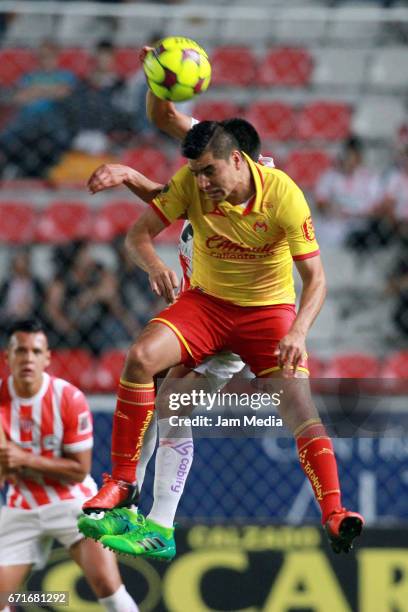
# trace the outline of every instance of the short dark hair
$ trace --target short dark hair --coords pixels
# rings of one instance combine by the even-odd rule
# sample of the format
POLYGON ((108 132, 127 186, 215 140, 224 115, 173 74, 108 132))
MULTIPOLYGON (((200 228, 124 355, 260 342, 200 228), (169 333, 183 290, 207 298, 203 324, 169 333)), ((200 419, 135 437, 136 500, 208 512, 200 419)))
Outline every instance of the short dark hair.
POLYGON ((232 133, 238 142, 240 149, 244 152, 254 161, 258 161, 261 150, 261 140, 257 131, 253 125, 244 119, 235 117, 221 121, 220 123, 228 132, 232 133))
POLYGON ((45 329, 43 325, 40 320, 33 318, 28 319, 23 319, 15 321, 8 326, 7 333, 7 338, 10 339, 12 335, 18 332, 33 333, 39 333, 41 332, 45 334, 45 329))
POLYGON ((241 149, 238 141, 231 131, 228 131, 220 122, 214 121, 202 121, 192 127, 186 135, 182 143, 182 154, 189 159, 198 159, 207 148, 212 153, 216 159, 228 159, 231 153, 235 149, 241 149))

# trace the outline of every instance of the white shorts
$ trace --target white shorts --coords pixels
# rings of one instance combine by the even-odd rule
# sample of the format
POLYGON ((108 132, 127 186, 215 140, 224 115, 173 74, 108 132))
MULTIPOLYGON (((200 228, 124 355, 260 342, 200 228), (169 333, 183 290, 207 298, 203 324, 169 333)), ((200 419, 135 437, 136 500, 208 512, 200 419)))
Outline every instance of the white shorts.
POLYGON ((193 369, 197 372, 205 375, 209 373, 211 375, 226 379, 232 378, 233 375, 241 371, 245 366, 239 356, 230 352, 221 352, 204 360, 201 364, 193 369))
POLYGON ((212 391, 218 390, 222 387, 236 374, 246 368, 245 374, 245 378, 254 378, 254 376, 238 355, 230 352, 221 352, 204 360, 201 364, 193 369, 198 373, 203 374, 210 382, 212 391))
POLYGON ((77 529, 77 517, 80 513, 84 499, 74 499, 45 505, 29 510, 4 506, 0 510, 0 566, 4 566, 24 564, 33 564, 36 569, 42 569, 46 564, 54 539, 61 543, 67 549, 84 537, 77 529))

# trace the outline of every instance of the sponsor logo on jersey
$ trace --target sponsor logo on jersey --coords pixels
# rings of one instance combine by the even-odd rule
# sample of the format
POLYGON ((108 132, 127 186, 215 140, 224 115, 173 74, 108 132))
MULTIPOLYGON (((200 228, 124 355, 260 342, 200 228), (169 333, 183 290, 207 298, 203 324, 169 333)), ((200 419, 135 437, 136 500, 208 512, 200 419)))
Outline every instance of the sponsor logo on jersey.
POLYGON ((272 254, 274 246, 272 243, 266 243, 261 246, 257 247, 248 247, 242 246, 220 235, 214 235, 207 238, 206 243, 207 248, 212 249, 218 249, 230 253, 240 253, 244 254, 248 253, 257 254, 272 254))

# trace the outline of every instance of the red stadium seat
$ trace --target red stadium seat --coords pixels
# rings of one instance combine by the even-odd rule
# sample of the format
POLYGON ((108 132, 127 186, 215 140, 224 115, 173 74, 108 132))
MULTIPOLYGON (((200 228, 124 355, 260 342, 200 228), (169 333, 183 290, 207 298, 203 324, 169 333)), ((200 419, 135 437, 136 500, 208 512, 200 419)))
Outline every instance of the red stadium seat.
POLYGON ((4 202, 0 204, 0 214, 1 218, 0 227, 0 241, 16 244, 25 244, 31 242, 34 237, 34 232, 37 215, 35 207, 17 202, 4 202))
POLYGON ((86 77, 90 73, 94 63, 94 60, 91 54, 86 49, 78 48, 62 49, 58 56, 58 66, 63 69, 71 71, 80 78, 86 77))
POLYGON ((204 120, 216 120, 220 121, 242 115, 239 105, 236 104, 227 100, 208 101, 204 101, 200 102, 194 107, 193 116, 201 121, 204 120))
POLYGON ((154 181, 165 184, 170 177, 169 167, 170 165, 166 155, 159 150, 147 147, 141 147, 126 151, 122 160, 123 164, 127 165, 134 168, 154 181))
POLYGON ((136 202, 124 201, 108 202, 100 209, 96 213, 91 232, 91 238, 95 240, 104 242, 109 241, 120 235, 126 234, 131 225, 140 215, 143 210, 146 209, 146 205, 136 202))
POLYGON ((251 50, 246 47, 218 47, 213 52, 211 56, 212 72, 212 85, 226 85, 245 86, 253 83, 255 75, 256 60, 251 50))
POLYGON ((381 383, 384 389, 384 392, 401 393, 407 394, 408 390, 408 350, 402 350, 389 355, 384 361, 380 374, 381 379, 381 383))
POLYGON ((26 49, 14 48, 16 49, 4 49, 0 50, 0 85, 4 87, 8 87, 12 86, 26 73, 35 69, 37 65, 37 59, 34 51, 26 49))
POLYGON ((292 107, 284 102, 266 101, 256 102, 249 107, 245 116, 248 121, 253 124, 258 131, 262 139, 268 139, 278 141, 285 141, 292 138, 295 124, 295 115, 292 107))
POLYGON ((325 367, 325 363, 320 359, 312 355, 308 355, 308 365, 311 378, 320 378, 324 377, 325 367))
POLYGON ((334 141, 342 140, 348 136, 350 132, 351 110, 347 104, 338 102, 322 101, 320 102, 313 102, 304 106, 298 116, 296 137, 302 140, 316 140, 314 139, 334 141))
POLYGON ((346 354, 335 356, 328 365, 325 375, 326 378, 377 378, 380 371, 380 363, 377 357, 373 355, 364 353, 349 353, 351 354, 346 354))
POLYGON ((62 378, 73 384, 82 390, 89 390, 93 388, 94 375, 95 369, 94 359, 90 353, 84 349, 62 349, 53 351, 52 352, 51 366, 47 369, 51 375, 62 378))
POLYGON ((94 379, 94 390, 101 392, 114 392, 117 387, 124 364, 126 355, 126 351, 116 350, 112 350, 104 353, 100 358, 97 364, 94 379))
POLYGON ((141 50, 137 48, 124 48, 126 47, 116 49, 114 59, 116 72, 123 78, 127 78, 139 71, 141 67, 141 63, 139 55, 141 50))
POLYGON ((92 225, 91 212, 85 203, 75 202, 54 202, 49 207, 42 211, 36 230, 36 237, 38 241, 43 242, 61 243, 76 239, 80 239, 89 237, 92 225))
POLYGON ((299 150, 294 150, 289 154, 284 165, 285 172, 297 183, 303 188, 311 190, 315 187, 317 181, 322 173, 332 165, 332 160, 325 151, 309 149, 301 149, 299 150))
POLYGON ((306 49, 298 48, 281 47, 269 50, 264 59, 260 61, 258 65, 256 78, 257 84, 264 86, 304 86, 309 83, 312 71, 313 65, 312 57, 306 49))

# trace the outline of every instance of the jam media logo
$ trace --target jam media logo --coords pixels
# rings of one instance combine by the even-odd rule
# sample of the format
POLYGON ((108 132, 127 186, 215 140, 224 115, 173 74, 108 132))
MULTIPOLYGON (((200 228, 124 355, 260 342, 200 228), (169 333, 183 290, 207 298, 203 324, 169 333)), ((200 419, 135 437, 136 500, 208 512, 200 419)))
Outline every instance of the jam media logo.
POLYGON ((311 216, 308 216, 305 220, 302 226, 302 232, 305 239, 309 242, 313 242, 315 238, 315 232, 311 216))
POLYGON ((261 232, 266 232, 268 229, 268 225, 264 222, 260 221, 256 221, 253 226, 253 228, 256 232, 260 233, 261 232))

